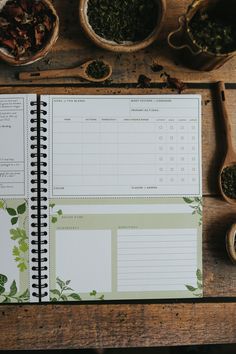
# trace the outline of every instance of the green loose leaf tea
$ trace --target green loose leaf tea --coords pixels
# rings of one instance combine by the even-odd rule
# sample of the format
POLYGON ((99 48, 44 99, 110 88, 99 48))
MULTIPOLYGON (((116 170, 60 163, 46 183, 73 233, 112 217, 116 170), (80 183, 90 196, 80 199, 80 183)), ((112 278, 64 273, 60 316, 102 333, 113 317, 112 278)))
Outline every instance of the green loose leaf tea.
POLYGON ((222 189, 226 196, 233 199, 236 198, 236 165, 232 165, 232 166, 227 167, 222 171, 221 178, 221 183, 222 189))
POLYGON ((158 16, 158 6, 156 0, 89 0, 87 12, 89 23, 97 35, 106 39, 119 43, 126 41, 134 42, 143 40, 149 36, 153 31, 156 25, 158 16))
POLYGON ((105 77, 109 74, 109 69, 108 65, 107 65, 102 61, 96 60, 92 62, 88 65, 86 72, 87 75, 95 79, 101 79, 105 77))
POLYGON ((199 46, 204 50, 212 53, 219 54, 223 54, 232 52, 236 50, 236 25, 235 18, 232 12, 231 13, 228 9, 226 4, 224 9, 221 5, 207 11, 205 10, 198 11, 189 23, 189 30, 197 44, 199 46))

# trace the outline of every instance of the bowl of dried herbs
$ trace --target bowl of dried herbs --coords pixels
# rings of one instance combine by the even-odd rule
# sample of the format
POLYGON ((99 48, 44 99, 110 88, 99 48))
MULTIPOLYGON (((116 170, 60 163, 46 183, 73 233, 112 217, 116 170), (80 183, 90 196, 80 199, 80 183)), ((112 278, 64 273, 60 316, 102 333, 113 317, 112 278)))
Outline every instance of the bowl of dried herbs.
POLYGON ((119 52, 133 52, 144 48, 156 41, 160 32, 164 19, 166 8, 165 0, 91 0, 80 0, 79 7, 79 14, 81 26, 86 36, 98 46, 110 51, 119 52))
POLYGON ((235 22, 236 13, 235 0, 194 0, 192 4, 188 7, 187 13, 179 18, 180 26, 177 30, 170 33, 168 37, 168 43, 172 48, 181 52, 183 58, 185 62, 195 69, 209 71, 218 68, 235 55, 236 51, 236 20, 235 22))
POLYGON ((43 58, 50 50, 57 40, 59 31, 59 19, 55 9, 49 0, 4 0, 0 2, 0 58, 11 65, 15 65, 17 66, 30 64, 43 58))

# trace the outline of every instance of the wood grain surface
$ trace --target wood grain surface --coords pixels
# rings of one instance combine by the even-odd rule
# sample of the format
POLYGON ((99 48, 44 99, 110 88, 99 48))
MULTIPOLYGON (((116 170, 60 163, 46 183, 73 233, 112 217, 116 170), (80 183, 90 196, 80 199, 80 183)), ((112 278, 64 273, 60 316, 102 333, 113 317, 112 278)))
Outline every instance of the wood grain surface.
POLYGON ((169 345, 215 343, 231 343, 235 342, 236 324, 236 303, 224 303, 170 304, 111 304, 89 305, 45 305, 35 306, 31 305, 1 307, 0 335, 0 349, 69 349, 88 348, 149 347, 169 345), (8 336, 2 334, 7 332, 4 324, 11 324, 11 330, 8 326, 8 336))
MULTIPOLYGON (((203 218, 203 256, 204 300, 157 301, 103 304, 22 305, 0 305, 0 350, 13 349, 63 349, 160 346, 217 343, 236 343, 236 268, 228 259, 225 247, 225 234, 232 223, 236 221, 236 207, 227 204, 220 198, 217 183, 217 174, 224 156, 224 141, 222 133, 222 124, 217 107, 216 93, 213 86, 205 88, 186 89, 186 93, 198 93, 202 95, 202 104, 203 180, 204 205, 203 218)), ((166 22, 158 42, 151 47, 138 53, 117 55, 94 47, 83 35, 79 27, 77 16, 78 0, 55 0, 54 3, 58 11, 61 22, 60 37, 52 52, 42 61, 29 67, 19 68, 12 68, 0 62, 0 93, 76 94, 151 94, 174 93, 170 90, 154 87, 148 89, 128 88, 127 83, 136 87, 139 74, 145 74, 151 78, 153 84, 161 82, 160 73, 151 72, 152 61, 158 59, 168 73, 185 81, 207 83, 222 80, 228 83, 236 83, 236 57, 216 71, 205 73, 191 70, 181 65, 179 61, 167 47, 166 35, 178 25, 178 17, 186 11, 187 5, 192 1, 184 0, 179 1, 167 0, 167 11, 166 22), (113 84, 121 87, 88 87, 88 84, 75 78, 42 80, 35 82, 20 82, 17 78, 17 72, 23 71, 72 67, 85 60, 94 57, 102 57, 113 64, 113 84)), ((236 143, 236 109, 235 90, 227 89, 227 108, 233 124, 233 138, 236 143)))
MULTIPOLYGON (((231 83, 236 81, 236 73, 234 69, 236 64, 236 56, 219 69, 211 72, 203 72, 193 71, 183 66, 175 53, 168 48, 167 39, 167 34, 178 28, 178 20, 179 16, 185 13, 188 6, 192 1, 188 0, 174 1, 176 0, 166 0, 167 6, 166 19, 158 40, 150 47, 136 53, 128 54, 118 54, 109 52, 98 48, 89 41, 82 32, 80 26, 78 18, 78 6, 79 0, 54 0, 53 2, 60 18, 60 33, 58 41, 53 49, 46 58, 41 61, 27 67, 20 68, 11 68, 2 62, 0 65, 0 84, 10 84, 19 85, 23 84, 17 78, 17 72, 30 69, 34 70, 67 68, 75 66, 86 59, 93 58, 104 58, 112 64, 113 68, 113 81, 117 83, 132 82, 137 82, 139 74, 145 74, 152 77, 152 82, 158 82, 162 80, 159 73, 152 73, 151 66, 154 60, 158 60, 159 63, 163 65, 166 71, 173 76, 176 76, 185 81, 207 82, 221 80, 231 83)), ((68 78, 66 79, 50 79, 44 84, 59 83, 68 84, 81 82, 78 78, 68 78)), ((43 84, 43 79, 38 81, 43 84)))

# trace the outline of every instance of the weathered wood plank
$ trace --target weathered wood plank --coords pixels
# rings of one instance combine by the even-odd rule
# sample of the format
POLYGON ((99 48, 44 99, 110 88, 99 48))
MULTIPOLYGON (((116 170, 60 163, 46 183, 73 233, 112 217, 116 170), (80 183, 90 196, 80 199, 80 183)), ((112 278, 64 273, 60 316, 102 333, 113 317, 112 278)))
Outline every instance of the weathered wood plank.
MULTIPOLYGON (((185 12, 191 1, 187 0, 177 1, 167 0, 167 10, 165 23, 161 32, 159 40, 150 47, 142 51, 132 54, 125 54, 119 55, 102 50, 96 47, 85 37, 81 31, 78 19, 78 0, 63 1, 61 0, 55 0, 54 3, 60 17, 61 26, 60 31, 60 38, 50 54, 43 60, 25 68, 13 68, 3 63, 0 64, 0 84, 15 84, 19 85, 23 84, 16 78, 16 73, 20 70, 31 70, 60 68, 64 68, 74 66, 86 58, 103 57, 112 63, 114 71, 113 78, 114 82, 137 82, 139 74, 145 74, 151 77, 153 82, 161 81, 160 73, 153 73, 150 67, 154 58, 160 62, 171 75, 176 76, 186 81, 198 81, 205 82, 221 80, 225 80, 225 82, 236 82, 236 57, 227 63, 221 68, 215 71, 209 72, 199 72, 187 68, 180 63, 175 54, 168 49, 167 40, 166 40, 168 33, 178 27, 178 17, 185 12)), ((70 79, 42 80, 37 82, 47 85, 53 83, 79 83, 79 79, 72 78, 70 79)))
POLYGON ((225 237, 228 230, 232 224, 236 222, 236 207, 230 206, 221 199, 218 198, 204 197, 203 216, 203 262, 204 296, 207 297, 218 297, 222 296, 227 297, 236 297, 236 267, 229 259, 226 251, 225 242, 225 237))
POLYGON ((127 347, 151 347, 169 345, 177 345, 231 343, 236 343, 236 303, 201 303, 199 304, 126 304, 108 305, 104 304, 94 305, 70 305, 10 306, 0 307, 1 320, 0 325, 0 349, 21 349, 25 350, 36 349, 65 349, 127 347))

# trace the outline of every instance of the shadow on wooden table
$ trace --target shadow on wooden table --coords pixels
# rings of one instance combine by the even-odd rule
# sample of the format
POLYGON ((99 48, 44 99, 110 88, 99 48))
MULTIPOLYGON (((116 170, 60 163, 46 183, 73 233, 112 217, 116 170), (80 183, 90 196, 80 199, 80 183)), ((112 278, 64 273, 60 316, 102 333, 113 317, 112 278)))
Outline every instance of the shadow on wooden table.
MULTIPOLYGON (((69 353, 74 354, 131 354, 236 354, 236 344, 232 344, 230 345, 215 345, 193 346, 166 347, 154 348, 124 348, 108 349, 86 350, 47 350, 49 351, 42 350, 38 350, 34 351, 34 354, 65 354, 69 353)), ((28 351, 7 351, 8 354, 21 354, 28 353, 28 351)), ((0 353, 4 351, 0 351, 0 353)))

